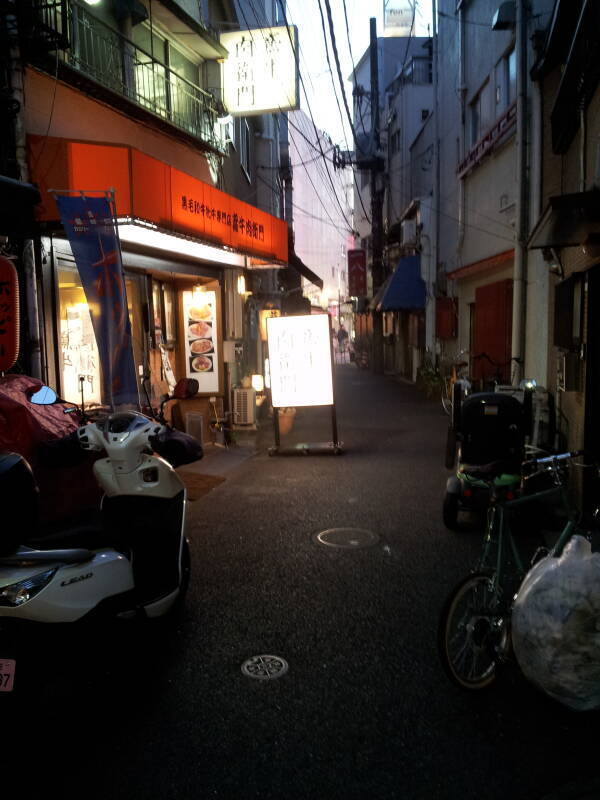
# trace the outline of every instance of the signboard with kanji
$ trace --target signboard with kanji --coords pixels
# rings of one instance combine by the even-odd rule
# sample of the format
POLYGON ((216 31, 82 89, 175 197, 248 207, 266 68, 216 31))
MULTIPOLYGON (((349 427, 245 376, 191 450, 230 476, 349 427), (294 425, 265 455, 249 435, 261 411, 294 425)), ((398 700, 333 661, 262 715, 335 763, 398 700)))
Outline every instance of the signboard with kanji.
POLYGON ((271 317, 267 319, 267 327, 270 369, 271 394, 272 404, 274 408, 332 405, 334 401, 333 392, 330 322, 328 314, 316 314, 285 317, 271 317))
POLYGON ((224 104, 231 115, 250 116, 273 112, 299 109, 298 34, 296 26, 276 27, 221 33, 220 43, 227 48, 229 54, 223 65, 224 104))
POLYGON ((348 279, 349 295, 353 297, 366 296, 367 290, 366 250, 362 249, 355 249, 347 251, 348 263, 348 279))

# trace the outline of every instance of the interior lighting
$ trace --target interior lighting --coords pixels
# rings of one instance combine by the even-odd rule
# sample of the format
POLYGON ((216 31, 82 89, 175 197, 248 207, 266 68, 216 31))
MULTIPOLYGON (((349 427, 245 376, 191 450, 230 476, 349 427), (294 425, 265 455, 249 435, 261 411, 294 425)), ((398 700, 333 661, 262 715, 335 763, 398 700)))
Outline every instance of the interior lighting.
POLYGON ((237 281, 237 288, 238 294, 242 296, 246 294, 246 284, 244 275, 239 275, 237 281))
POLYGON ((153 226, 119 221, 118 230, 121 241, 128 243, 141 245, 205 261, 213 262, 235 267, 243 268, 246 264, 245 256, 235 252, 209 245, 186 238, 166 233, 153 226))
POLYGON ((263 376, 260 374, 253 374, 251 379, 252 387, 257 393, 263 392, 265 384, 263 376))
POLYGON ((103 0, 85 0, 86 4, 93 6, 99 5, 102 1, 103 0))

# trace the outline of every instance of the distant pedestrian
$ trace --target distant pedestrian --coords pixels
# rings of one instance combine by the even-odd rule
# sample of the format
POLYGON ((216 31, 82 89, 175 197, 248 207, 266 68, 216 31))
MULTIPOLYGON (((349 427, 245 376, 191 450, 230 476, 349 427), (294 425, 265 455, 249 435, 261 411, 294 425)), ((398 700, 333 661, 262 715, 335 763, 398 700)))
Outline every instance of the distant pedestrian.
POLYGON ((342 324, 340 324, 339 329, 337 333, 338 344, 340 350, 344 350, 348 339, 348 333, 342 324))

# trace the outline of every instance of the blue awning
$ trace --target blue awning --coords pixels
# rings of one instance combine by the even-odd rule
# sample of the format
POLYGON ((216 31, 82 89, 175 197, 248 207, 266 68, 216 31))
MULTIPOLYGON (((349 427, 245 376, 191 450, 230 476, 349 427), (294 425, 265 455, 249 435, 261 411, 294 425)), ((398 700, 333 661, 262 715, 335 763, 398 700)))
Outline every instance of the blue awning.
POLYGON ((407 310, 421 310, 425 308, 426 300, 426 285, 421 276, 420 263, 420 255, 411 255, 401 259, 392 275, 387 279, 376 294, 370 306, 380 312, 386 311, 407 310))

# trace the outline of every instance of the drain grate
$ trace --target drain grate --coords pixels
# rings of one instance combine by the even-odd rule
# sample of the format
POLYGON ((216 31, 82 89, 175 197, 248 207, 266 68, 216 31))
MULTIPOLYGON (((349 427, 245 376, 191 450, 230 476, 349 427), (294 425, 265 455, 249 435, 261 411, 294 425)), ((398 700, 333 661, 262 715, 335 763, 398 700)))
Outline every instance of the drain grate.
POLYGON ((285 674, 288 670, 288 664, 282 657, 271 655, 256 655, 245 661, 242 665, 241 670, 243 674, 249 677, 261 680, 272 680, 285 674))
POLYGON ((370 530, 358 528, 331 528, 317 534, 313 537, 316 543, 331 547, 347 549, 359 549, 369 547, 375 545, 379 540, 378 535, 370 530))

